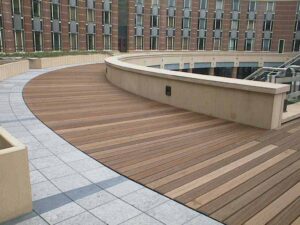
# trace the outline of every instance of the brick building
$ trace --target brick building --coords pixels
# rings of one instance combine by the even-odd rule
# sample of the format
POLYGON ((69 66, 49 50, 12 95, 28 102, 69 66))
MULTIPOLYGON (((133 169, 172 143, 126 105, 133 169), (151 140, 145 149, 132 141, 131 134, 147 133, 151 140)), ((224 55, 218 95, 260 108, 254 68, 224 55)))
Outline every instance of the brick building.
POLYGON ((285 1, 215 0, 0 0, 0 52, 63 51, 90 50, 118 50, 122 51, 159 50, 179 50, 268 51, 288 52, 300 50, 300 12, 299 1, 285 1))

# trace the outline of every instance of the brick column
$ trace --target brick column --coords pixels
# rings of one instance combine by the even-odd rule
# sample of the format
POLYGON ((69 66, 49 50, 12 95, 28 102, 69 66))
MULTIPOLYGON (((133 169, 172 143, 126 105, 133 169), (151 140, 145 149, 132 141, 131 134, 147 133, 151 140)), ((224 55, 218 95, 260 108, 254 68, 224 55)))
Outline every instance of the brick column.
POLYGON ((248 20, 247 16, 249 4, 249 1, 241 1, 240 6, 240 15, 239 32, 238 43, 237 50, 240 51, 244 51, 245 41, 245 33, 247 29, 248 20))
POLYGON ((118 50, 118 0, 112 0, 112 50, 118 50))
POLYGON ((135 22, 135 0, 128 0, 128 38, 128 50, 131 51, 135 50, 135 28, 134 30, 135 22))
POLYGON ((151 8, 151 1, 148 0, 144 1, 144 50, 150 50, 150 30, 151 8))
POLYGON ((33 52, 34 50, 33 46, 33 42, 32 23, 32 1, 30 0, 24 0, 23 5, 24 26, 24 32, 25 40, 24 45, 25 43, 24 50, 27 52, 33 52))
POLYGON ((14 36, 12 18, 12 14, 11 1, 2 1, 3 22, 4 34, 4 51, 7 52, 15 52, 15 45, 14 40, 15 42, 14 36))
POLYGON ((43 37, 44 41, 43 43, 44 47, 44 51, 52 51, 51 27, 51 12, 50 8, 51 6, 50 4, 51 0, 43 0, 42 3, 42 8, 43 26, 43 37))
POLYGON ((167 18, 167 1, 161 1, 160 4, 160 25, 159 38, 159 42, 158 47, 159 45, 159 50, 166 50, 166 36, 167 18))
POLYGON ((64 51, 68 51, 70 50, 69 33, 69 24, 68 26, 69 18, 69 4, 68 0, 61 0, 61 32, 62 46, 62 50, 64 51))
POLYGON ((222 23, 222 35, 221 46, 221 50, 226 51, 228 51, 229 37, 229 33, 231 29, 231 17, 232 5, 232 1, 228 2, 224 1, 223 6, 224 11, 222 23))
POLYGON ((98 1, 96 0, 95 18, 96 27, 95 48, 97 50, 103 50, 104 45, 103 42, 103 37, 102 16, 102 1, 98 1))
POLYGON ((175 29, 174 49, 177 50, 182 50, 182 26, 183 8, 183 1, 176 1, 176 8, 175 29))
POLYGON ((86 15, 87 11, 86 6, 86 1, 84 0, 78 0, 78 14, 79 32, 78 37, 79 43, 78 41, 79 47, 78 49, 84 51, 87 49, 86 42, 86 15))
POLYGON ((261 2, 257 1, 256 4, 256 9, 257 13, 255 25, 255 42, 253 50, 257 51, 261 51, 262 44, 262 40, 263 36, 262 33, 264 21, 264 14, 266 6, 266 2, 261 2))
POLYGON ((213 33, 214 19, 214 15, 216 4, 216 2, 214 1, 208 1, 208 5, 207 22, 207 29, 206 46, 206 50, 211 51, 213 48, 213 33))
POLYGON ((198 49, 197 45, 198 41, 198 25, 199 17, 200 1, 192 1, 192 10, 191 27, 191 33, 190 46, 190 50, 196 50, 198 49))

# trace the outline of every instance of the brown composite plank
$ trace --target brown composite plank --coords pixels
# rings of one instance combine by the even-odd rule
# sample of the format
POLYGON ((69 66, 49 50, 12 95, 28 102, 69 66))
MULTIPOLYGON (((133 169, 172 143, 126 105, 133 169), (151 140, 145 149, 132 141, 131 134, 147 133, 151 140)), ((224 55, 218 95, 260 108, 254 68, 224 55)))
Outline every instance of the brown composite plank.
POLYGON ((300 181, 299 172, 300 152, 300 119, 284 124, 282 128, 272 131, 267 131, 237 124, 165 105, 136 96, 117 88, 109 83, 105 77, 105 66, 99 64, 77 67, 73 67, 47 73, 34 79, 25 87, 23 95, 28 106, 38 118, 62 137, 82 151, 120 173, 176 200, 192 207, 230 225, 241 224, 252 218, 268 218, 268 223, 279 224, 285 221, 297 223, 300 212, 296 211, 299 201, 295 195, 290 195, 288 190, 300 181), (281 207, 277 207, 276 215, 270 207, 280 201, 281 207), (268 149, 264 153, 261 149, 268 149))

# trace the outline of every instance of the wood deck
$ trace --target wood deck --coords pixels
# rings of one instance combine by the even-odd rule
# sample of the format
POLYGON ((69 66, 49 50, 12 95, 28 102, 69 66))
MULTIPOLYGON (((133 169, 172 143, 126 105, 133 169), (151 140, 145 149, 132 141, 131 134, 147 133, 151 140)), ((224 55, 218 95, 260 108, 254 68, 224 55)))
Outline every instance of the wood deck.
POLYGON ((104 75, 104 65, 88 65, 51 72, 34 79, 26 87, 24 91, 25 101, 36 116, 63 138, 87 154, 118 172, 177 201, 230 225, 249 224, 300 225, 300 120, 293 121, 283 126, 280 130, 266 131, 237 124, 171 107, 136 96, 121 90, 108 83, 104 75))

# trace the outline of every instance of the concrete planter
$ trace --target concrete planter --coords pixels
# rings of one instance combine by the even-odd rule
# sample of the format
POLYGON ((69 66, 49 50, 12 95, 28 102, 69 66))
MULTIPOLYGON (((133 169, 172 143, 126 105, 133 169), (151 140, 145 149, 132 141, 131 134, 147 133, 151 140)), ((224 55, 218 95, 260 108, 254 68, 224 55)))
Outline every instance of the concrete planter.
POLYGON ((94 64, 92 63, 104 63, 104 59, 110 56, 106 54, 91 54, 89 55, 83 55, 63 56, 56 57, 40 58, 33 58, 29 59, 31 69, 40 69, 54 67, 66 65, 89 64, 88 63, 94 64))
POLYGON ((27 148, 2 128, 0 126, 0 223, 16 217, 29 212, 32 210, 32 204, 31 189, 29 173, 28 157, 27 152, 27 148))
POLYGON ((10 78, 17 75, 27 72, 29 69, 29 64, 28 60, 22 60, 20 61, 15 61, 1 65, 0 66, 0 81, 4 80, 5 79, 10 78))

